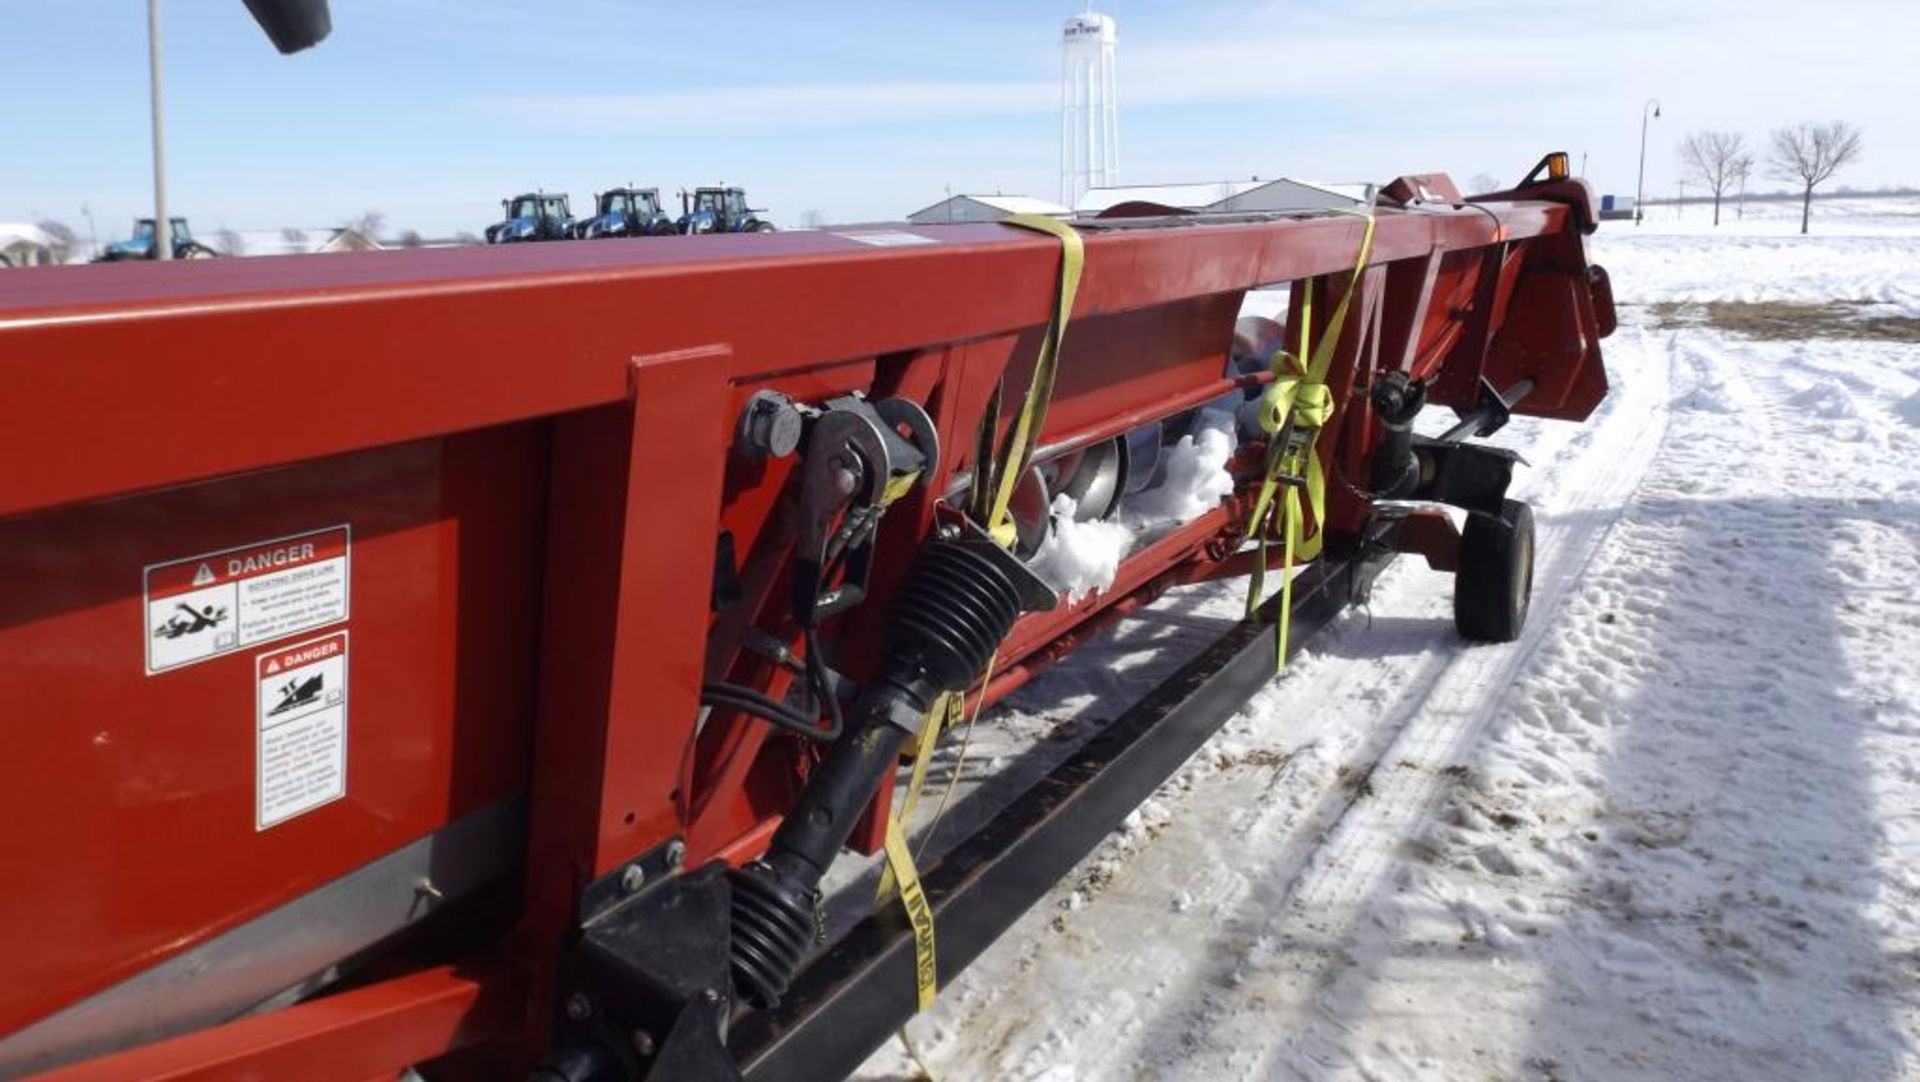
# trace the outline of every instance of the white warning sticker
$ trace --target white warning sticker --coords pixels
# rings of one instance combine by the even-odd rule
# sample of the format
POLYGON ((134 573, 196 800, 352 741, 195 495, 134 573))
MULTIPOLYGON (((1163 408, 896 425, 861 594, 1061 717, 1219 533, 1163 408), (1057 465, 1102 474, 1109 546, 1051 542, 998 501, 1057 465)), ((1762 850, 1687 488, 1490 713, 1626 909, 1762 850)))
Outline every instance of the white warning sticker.
POLYGON ((347 632, 343 630, 332 635, 257 655, 257 829, 261 831, 345 796, 346 766, 348 693, 347 632))
POLYGON ((351 528, 344 525, 148 566, 144 569, 145 669, 149 675, 192 664, 247 647, 347 620, 348 614, 351 548, 351 528))

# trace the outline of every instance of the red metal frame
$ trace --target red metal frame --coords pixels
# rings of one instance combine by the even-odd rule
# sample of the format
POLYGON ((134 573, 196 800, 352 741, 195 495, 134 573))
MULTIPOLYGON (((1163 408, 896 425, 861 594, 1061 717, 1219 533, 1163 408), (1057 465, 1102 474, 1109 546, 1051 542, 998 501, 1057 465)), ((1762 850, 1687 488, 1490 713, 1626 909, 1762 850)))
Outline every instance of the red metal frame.
MULTIPOLYGON (((340 473, 339 513, 359 519, 387 501, 440 559, 426 582, 356 566, 353 629, 389 627, 393 650, 417 640, 440 691, 420 716, 391 722, 417 752, 407 763, 354 762, 369 777, 409 792, 418 816, 369 824, 363 791, 300 822, 310 844, 339 849, 329 875, 431 830, 483 796, 528 791, 530 830, 517 925, 482 971, 431 968, 64 1069, 50 1079, 376 1077, 484 1040, 490 1051, 463 1071, 511 1078, 538 1056, 552 1027, 558 961, 586 885, 677 838, 690 864, 755 856, 808 768, 809 752, 759 722, 716 710, 696 734, 698 687, 707 671, 780 688, 738 645, 746 625, 795 636, 781 609, 792 538, 781 507, 791 461, 750 462, 730 452, 739 407, 766 386, 808 402, 854 390, 924 402, 946 441, 940 468, 890 513, 872 585, 883 599, 928 529, 993 387, 1022 388, 1054 296, 1058 244, 1001 226, 912 229, 926 244, 873 247, 851 232, 736 236, 54 270, 21 276, 0 306, 0 367, 11 401, 0 456, 38 466, 0 473, 0 549, 56 553, 79 522, 122 520, 136 534, 181 499, 205 510, 222 542, 252 537, 241 494, 294 521, 272 480, 340 473), (717 535, 732 532, 748 600, 716 617, 709 608, 717 535), (439 481, 403 498, 372 468, 400 448, 440 463, 439 481)), ((1612 315, 1590 290, 1580 232, 1593 220, 1584 187, 1559 183, 1496 204, 1385 209, 1329 383, 1338 404, 1359 402, 1372 371, 1399 368, 1433 383, 1437 402, 1469 403, 1480 378, 1541 383, 1519 412, 1579 418, 1605 393, 1597 341, 1612 315)), ((1325 297, 1345 288, 1365 223, 1334 217, 1087 230, 1085 270, 1043 443, 1090 443, 1218 395, 1234 318, 1247 289, 1312 279, 1325 297)), ((1112 591, 1021 620, 1007 642, 989 698, 1004 694, 1091 630, 1174 583, 1231 572, 1246 508, 1236 499, 1129 556, 1112 591)), ((37 1018, 305 888, 238 875, 179 887, 218 922, 185 912, 127 939, 117 923, 82 912, 66 935, 95 935, 104 958, 3 1005, 0 1026, 37 1018)), ((132 544, 101 551, 106 566, 83 592, 49 571, 31 607, 0 608, 0 648, 33 657, 59 621, 126 618, 126 569, 142 558, 132 544)), ((55 768, 10 780, 0 820, 17 823, 89 775, 56 750, 94 723, 75 715, 27 750, 55 768)), ((1369 411, 1347 405, 1319 447, 1338 472, 1360 478, 1378 437, 1369 411)), ((857 678, 883 605, 866 604, 831 626, 835 660, 857 678)), ((117 658, 100 666, 143 709, 164 717, 191 711, 183 684, 126 679, 117 658)), ((11 706, 41 703, 75 672, 57 655, 45 681, 10 659, 0 683, 11 706)), ((89 890, 124 890, 168 855, 121 852, 89 890)), ((30 849, 25 838, 0 834, 0 860, 60 864, 85 837, 30 849)), ((1352 535, 1369 514, 1365 500, 1333 483, 1325 529, 1352 535)), ((235 782, 182 767, 177 798, 196 808, 235 782)), ((54 919, 52 895, 25 893, 0 915, 30 928, 54 919)), ((164 555, 211 549, 194 526, 175 526, 164 555)), ((385 691, 419 683, 399 670, 354 676, 385 691)), ((240 868, 271 832, 221 855, 240 868)))

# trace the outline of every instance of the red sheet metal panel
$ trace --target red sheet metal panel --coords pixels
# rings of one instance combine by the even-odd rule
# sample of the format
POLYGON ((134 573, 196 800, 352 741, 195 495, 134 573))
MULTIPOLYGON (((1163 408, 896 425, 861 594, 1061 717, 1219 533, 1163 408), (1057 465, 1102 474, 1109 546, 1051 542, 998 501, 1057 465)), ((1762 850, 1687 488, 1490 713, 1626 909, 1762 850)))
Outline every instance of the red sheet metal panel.
MULTIPOLYGON (((0 523, 0 711, 7 719, 7 776, 0 788, 0 959, 0 1034, 255 916, 524 788, 546 433, 541 426, 516 426, 473 436, 418 442, 0 523), (193 568, 276 550, 256 543, 323 530, 322 543, 350 528, 350 613, 259 625, 266 638, 149 676, 146 656, 175 599, 143 605, 143 568, 205 553, 193 568), (348 645, 313 704, 341 692, 339 734, 300 710, 275 711, 284 675, 262 671, 295 646, 338 636, 348 645), (287 718, 308 729, 295 749, 280 727, 287 718), (238 557, 211 555, 241 545, 238 557)), ((229 635, 246 614, 231 612, 191 638, 229 635)))

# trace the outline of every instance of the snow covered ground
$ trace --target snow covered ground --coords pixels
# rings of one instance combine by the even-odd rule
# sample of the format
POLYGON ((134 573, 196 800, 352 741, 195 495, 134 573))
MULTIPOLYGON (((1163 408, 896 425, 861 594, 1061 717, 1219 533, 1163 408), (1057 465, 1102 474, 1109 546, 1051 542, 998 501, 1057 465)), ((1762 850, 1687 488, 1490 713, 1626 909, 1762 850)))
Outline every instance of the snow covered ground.
MULTIPOLYGON (((1887 213, 1824 214, 1804 241, 1754 213, 1712 235, 1611 223, 1592 244, 1622 303, 1620 331, 1606 344, 1614 394, 1585 426, 1519 420, 1498 438, 1528 455, 1518 494, 1535 502, 1540 533, 1533 615, 1521 642, 1468 648, 1451 630, 1449 581, 1408 560, 1388 570, 1368 611, 1347 614, 909 1029, 918 1062, 896 1041, 857 1077, 1082 1081, 1101 1079, 1873 1080, 1920 1077, 1920 344, 1835 337, 1757 340, 1652 307, 1662 301, 1866 301, 1860 312, 1920 316, 1920 207, 1873 201, 1887 213)), ((965 773, 988 773, 1025 744, 1070 747, 1238 616, 1238 591, 1213 588, 1175 593, 1024 691, 976 734, 965 773)))

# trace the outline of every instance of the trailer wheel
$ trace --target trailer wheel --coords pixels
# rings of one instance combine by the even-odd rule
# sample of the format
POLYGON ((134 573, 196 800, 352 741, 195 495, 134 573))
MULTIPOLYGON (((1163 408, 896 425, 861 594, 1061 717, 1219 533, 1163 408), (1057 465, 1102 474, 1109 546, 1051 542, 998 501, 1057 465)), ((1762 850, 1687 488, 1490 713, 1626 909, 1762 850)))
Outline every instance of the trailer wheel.
POLYGON ((1534 545, 1534 528, 1531 508, 1521 501, 1505 500, 1501 515, 1470 514, 1462 537, 1459 568, 1456 574, 1454 605, 1456 629, 1469 641, 1510 642, 1518 638, 1528 613, 1532 584, 1534 545))

